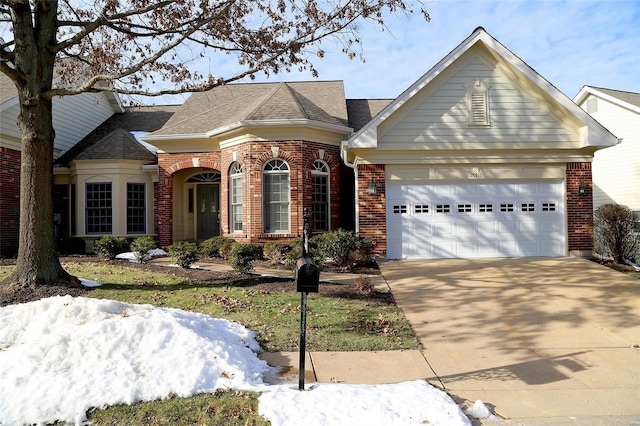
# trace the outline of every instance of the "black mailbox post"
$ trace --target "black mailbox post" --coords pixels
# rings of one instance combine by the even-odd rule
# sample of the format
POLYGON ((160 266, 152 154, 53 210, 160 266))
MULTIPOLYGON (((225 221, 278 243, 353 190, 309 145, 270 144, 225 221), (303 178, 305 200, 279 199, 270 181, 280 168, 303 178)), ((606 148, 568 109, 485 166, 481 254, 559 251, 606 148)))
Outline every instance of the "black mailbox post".
POLYGON ((306 337, 306 324, 307 296, 309 292, 318 293, 319 289, 319 270, 313 259, 309 254, 308 246, 309 242, 309 223, 308 210, 306 207, 303 212, 304 225, 303 232, 303 255, 297 260, 296 267, 296 280, 297 292, 301 293, 300 339, 299 378, 299 390, 304 390, 306 337))

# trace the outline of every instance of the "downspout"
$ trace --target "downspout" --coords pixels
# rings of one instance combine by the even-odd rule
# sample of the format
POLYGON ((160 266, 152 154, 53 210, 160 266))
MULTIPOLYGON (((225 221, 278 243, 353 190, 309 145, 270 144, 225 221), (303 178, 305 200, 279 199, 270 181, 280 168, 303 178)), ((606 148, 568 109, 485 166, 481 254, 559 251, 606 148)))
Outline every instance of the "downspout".
POLYGON ((348 161, 347 157, 348 141, 342 141, 340 148, 340 155, 342 160, 345 165, 354 170, 354 176, 355 180, 354 185, 355 217, 355 230, 356 234, 359 234, 359 198, 358 194, 359 192, 358 175, 358 171, 356 166, 348 161))

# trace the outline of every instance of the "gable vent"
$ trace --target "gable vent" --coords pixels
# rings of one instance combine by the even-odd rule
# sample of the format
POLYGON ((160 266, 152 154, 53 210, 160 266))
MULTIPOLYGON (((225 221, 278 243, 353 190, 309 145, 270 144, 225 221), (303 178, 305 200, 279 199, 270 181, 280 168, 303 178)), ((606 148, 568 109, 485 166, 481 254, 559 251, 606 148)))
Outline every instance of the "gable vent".
POLYGON ((463 85, 467 91, 467 102, 468 124, 472 126, 489 126, 490 124, 488 88, 480 79, 475 79, 472 83, 463 85))

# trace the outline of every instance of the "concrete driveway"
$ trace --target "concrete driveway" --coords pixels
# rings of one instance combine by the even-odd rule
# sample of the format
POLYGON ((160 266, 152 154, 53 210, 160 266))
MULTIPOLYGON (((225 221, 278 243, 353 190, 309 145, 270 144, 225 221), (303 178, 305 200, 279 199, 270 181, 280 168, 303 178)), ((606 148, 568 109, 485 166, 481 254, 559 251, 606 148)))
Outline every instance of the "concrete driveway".
POLYGON ((423 347, 423 353, 436 376, 432 380, 456 397, 472 401, 480 399, 499 415, 511 419, 527 419, 536 424, 552 424, 572 422, 571 418, 589 418, 589 424, 640 424, 640 281, 581 258, 566 258, 400 261, 381 262, 380 267, 399 305, 411 323, 423 347))

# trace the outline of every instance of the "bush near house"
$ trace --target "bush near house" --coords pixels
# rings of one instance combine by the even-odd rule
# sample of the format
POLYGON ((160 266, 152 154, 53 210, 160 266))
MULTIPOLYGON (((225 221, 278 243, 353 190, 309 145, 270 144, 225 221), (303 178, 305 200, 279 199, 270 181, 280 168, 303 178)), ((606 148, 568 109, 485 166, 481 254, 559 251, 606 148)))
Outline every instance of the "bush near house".
POLYGON ((640 258, 640 236, 634 231, 635 224, 633 211, 626 206, 615 204, 606 204, 597 208, 594 213, 594 222, 593 226, 594 238, 594 251, 602 256, 611 258, 617 263, 624 263, 624 259, 631 260, 636 260, 640 258))
POLYGON ((97 256, 106 259, 111 260, 115 259, 116 255, 125 252, 129 251, 132 239, 127 237, 117 237, 106 235, 96 239, 93 245, 93 249, 97 256))
POLYGON ((275 241, 270 241, 264 244, 263 252, 263 256, 274 264, 283 263, 285 262, 287 254, 291 251, 291 245, 286 242, 274 240, 275 241))
POLYGON ((262 255, 263 249, 262 245, 252 244, 235 243, 231 248, 229 256, 229 264, 237 271, 241 273, 246 273, 252 269, 253 269, 252 261, 260 259, 262 255))
POLYGON ((225 260, 228 260, 232 249, 236 244, 239 244, 234 240, 229 240, 231 241, 224 242, 221 246, 219 250, 220 257, 225 260))
POLYGON ((317 247, 321 259, 331 259, 339 266, 345 266, 349 264, 349 257, 350 251, 359 249, 362 244, 360 238, 352 231, 348 231, 341 229, 329 232, 315 236, 311 239, 317 247))
POLYGON ((150 251, 157 248, 157 244, 154 238, 150 236, 146 236, 137 238, 131 243, 130 248, 134 255, 136 259, 139 263, 145 263, 151 259, 150 251))
POLYGON ((168 252, 169 256, 173 258, 176 263, 183 268, 187 268, 193 264, 197 260, 198 256, 198 246, 194 242, 186 241, 178 241, 168 247, 169 251, 168 252))
POLYGON ((200 255, 204 257, 214 257, 218 258, 222 257, 220 253, 220 249, 224 244, 235 241, 233 239, 222 236, 214 236, 200 243, 200 255))

